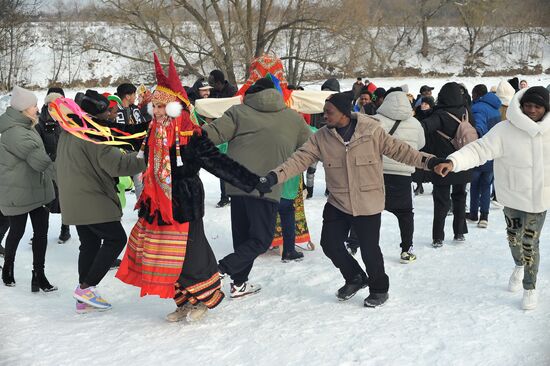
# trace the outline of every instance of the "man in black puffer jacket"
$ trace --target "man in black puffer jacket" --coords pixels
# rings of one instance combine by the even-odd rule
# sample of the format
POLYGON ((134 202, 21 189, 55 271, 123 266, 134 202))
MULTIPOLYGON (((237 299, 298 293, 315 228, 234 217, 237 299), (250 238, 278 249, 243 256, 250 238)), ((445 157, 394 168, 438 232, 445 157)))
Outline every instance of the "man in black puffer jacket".
MULTIPOLYGON (((53 87, 48 89, 46 97, 40 113, 37 125, 35 127, 43 142, 46 152, 51 160, 55 162, 57 154, 57 146, 62 129, 56 121, 51 116, 48 111, 48 105, 56 99, 65 96, 63 88, 53 87)), ((56 182, 54 180, 54 187, 56 199, 46 206, 51 213, 57 214, 61 213, 59 202, 59 195, 56 182)), ((69 240, 71 236, 69 226, 62 224, 58 242, 60 244, 64 243, 69 240)))
MULTIPOLYGON (((432 231, 433 247, 442 247, 445 236, 444 231, 445 219, 451 207, 451 199, 453 210, 453 222, 454 240, 459 241, 464 241, 464 234, 468 232, 465 219, 466 185, 471 179, 472 174, 470 170, 464 172, 450 173, 445 178, 432 173, 434 212, 433 226, 432 231)), ((439 158, 445 158, 456 150, 451 143, 437 131, 441 131, 452 138, 456 135, 459 123, 448 114, 452 114, 460 120, 464 114, 468 114, 469 120, 472 124, 473 119, 467 108, 461 87, 457 82, 449 82, 443 86, 438 95, 437 103, 432 114, 421 122, 425 130, 427 144, 425 150, 435 155, 439 158)))

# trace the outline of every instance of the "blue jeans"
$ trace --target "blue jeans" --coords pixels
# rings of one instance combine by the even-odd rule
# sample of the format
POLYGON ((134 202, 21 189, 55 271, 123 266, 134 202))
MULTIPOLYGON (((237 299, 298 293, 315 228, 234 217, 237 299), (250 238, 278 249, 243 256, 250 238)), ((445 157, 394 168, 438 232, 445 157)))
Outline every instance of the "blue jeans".
POLYGON ((283 253, 288 253, 294 251, 295 241, 295 214, 294 201, 289 199, 281 198, 278 208, 278 213, 279 213, 282 232, 283 240, 283 253))
POLYGON ((481 212, 481 218, 486 220, 488 215, 491 197, 491 185, 493 181, 493 171, 486 171, 474 169, 473 171, 470 192, 470 217, 476 219, 481 212))

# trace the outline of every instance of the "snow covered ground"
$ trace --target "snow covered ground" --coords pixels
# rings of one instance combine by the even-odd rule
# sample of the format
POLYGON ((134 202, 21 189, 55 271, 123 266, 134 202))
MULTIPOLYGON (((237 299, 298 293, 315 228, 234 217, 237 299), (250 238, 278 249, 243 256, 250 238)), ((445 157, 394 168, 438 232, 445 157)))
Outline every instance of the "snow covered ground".
MULTIPOLYGON (((114 278, 115 271, 110 271, 100 286, 105 297, 113 303, 113 309, 108 312, 76 315, 72 292, 77 283, 78 238, 73 226, 71 240, 62 246, 56 243, 60 222, 60 215, 51 215, 46 271, 51 282, 60 288, 56 293, 30 293, 32 252, 28 242, 32 234, 30 224, 20 245, 15 268, 16 288, 0 287, 0 365, 72 365, 89 363, 111 365, 169 365, 192 364, 231 365, 462 365, 508 366, 517 365, 541 366, 550 364, 550 271, 548 245, 550 235, 546 229, 541 239, 541 263, 538 282, 539 306, 533 312, 520 310, 521 293, 512 294, 506 290, 508 278, 514 266, 505 237, 503 216, 500 209, 491 208, 489 229, 480 229, 470 224, 466 242, 460 244, 447 239, 442 249, 431 248, 431 186, 426 184, 426 193, 415 198, 416 228, 414 239, 418 261, 407 265, 399 263, 399 233, 396 219, 385 211, 382 221, 381 243, 391 284, 389 301, 383 308, 367 309, 362 304, 369 291, 363 290, 347 302, 338 302, 333 293, 344 283, 340 275, 320 249, 305 253, 305 261, 298 263, 281 263, 276 252, 268 252, 257 260, 250 278, 264 287, 259 294, 238 300, 227 299, 200 323, 167 323, 163 317, 174 309, 174 302, 153 297, 139 298, 139 291, 114 278)), ((214 208, 219 196, 218 179, 203 171, 201 175, 207 193, 205 224, 208 239, 219 259, 232 249, 229 208, 214 208)), ((323 169, 318 169, 314 198, 306 201, 306 210, 313 241, 319 244, 322 210, 325 203, 323 169)), ((131 211, 136 197, 127 192, 128 203, 122 220, 128 233, 136 220, 136 213, 131 211)), ((451 216, 446 227, 447 237, 452 237, 451 216)))
MULTIPOLYGON (((399 233, 396 220, 391 214, 383 213, 381 243, 390 280, 390 301, 381 309, 365 309, 361 301, 369 294, 365 289, 346 303, 338 302, 333 294, 344 282, 318 245, 314 252, 306 252, 304 262, 282 264, 274 251, 258 258, 250 278, 264 287, 259 295, 239 300, 226 300, 199 324, 167 323, 163 317, 174 309, 173 301, 151 297, 139 298, 139 291, 114 278, 114 272, 110 272, 100 286, 102 293, 113 305, 113 309, 103 313, 76 315, 71 295, 77 283, 78 238, 72 227, 73 238, 63 246, 56 243, 60 225, 60 215, 51 215, 46 271, 51 282, 59 287, 59 292, 34 294, 30 292, 32 253, 28 242, 32 234, 30 222, 19 248, 15 271, 17 287, 9 288, 0 284, 0 365, 71 365, 89 362, 100 364, 173 365, 184 363, 226 365, 450 365, 538 366, 550 365, 550 264, 547 250, 550 234, 545 229, 541 241, 541 263, 538 282, 539 305, 536 310, 527 312, 520 309, 521 293, 513 294, 506 291, 508 278, 514 266, 505 237, 505 225, 501 209, 491 209, 489 229, 479 229, 473 225, 465 243, 459 244, 447 239, 443 248, 436 250, 431 247, 432 201, 428 184, 425 194, 415 198, 416 227, 415 246, 418 260, 410 265, 399 264, 399 233)), ((202 176, 207 194, 205 224, 207 236, 218 258, 232 251, 229 208, 214 208, 219 196, 218 179, 203 171, 202 176)), ((402 79, 372 79, 379 86, 387 88, 407 83, 414 95, 424 83, 436 87, 435 96, 443 84, 450 80, 464 82, 470 91, 475 84, 497 85, 500 78, 402 79)), ((322 210, 325 202, 323 169, 318 167, 314 199, 306 201, 306 211, 313 241, 319 244, 322 210)), ((123 222, 128 234, 136 220, 136 213, 131 210, 136 198, 129 192, 123 222)), ((530 85, 549 85, 550 75, 526 77, 530 85)), ((341 80, 343 90, 351 88, 354 79, 341 80)), ((451 216, 447 221, 447 237, 452 237, 451 216)), ((317 82, 305 87, 318 90, 321 83, 317 82)), ((39 105, 45 96, 45 91, 38 91, 39 105)), ((77 90, 67 90, 67 97, 73 97, 77 90)))

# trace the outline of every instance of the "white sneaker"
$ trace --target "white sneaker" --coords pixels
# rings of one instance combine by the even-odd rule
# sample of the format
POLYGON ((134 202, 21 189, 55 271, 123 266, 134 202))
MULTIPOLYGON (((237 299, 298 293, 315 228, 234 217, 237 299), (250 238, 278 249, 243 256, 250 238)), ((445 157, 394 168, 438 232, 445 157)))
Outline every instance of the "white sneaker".
POLYGON ((207 306, 202 303, 199 303, 195 305, 191 305, 190 309, 187 314, 186 318, 188 322, 194 322, 199 320, 203 318, 208 310, 207 306))
POLYGON ((170 322, 178 322, 186 318, 191 309, 191 305, 187 303, 179 307, 174 311, 166 316, 166 320, 170 322))
POLYGON ((477 223, 477 227, 480 228, 487 228, 488 226, 488 221, 486 220, 481 220, 477 223))
POLYGON ((230 297, 233 298, 239 298, 248 295, 254 294, 260 291, 262 286, 258 285, 254 285, 247 282, 246 282, 239 286, 235 286, 234 283, 231 283, 230 288, 230 297))
POLYGON ((524 275, 524 267, 522 266, 516 266, 513 272, 510 277, 508 286, 508 290, 511 292, 515 292, 519 291, 522 287, 522 283, 524 275))
POLYGON ((532 310, 536 308, 537 304, 537 294, 535 289, 530 289, 532 290, 524 290, 522 302, 522 309, 527 310, 532 310))

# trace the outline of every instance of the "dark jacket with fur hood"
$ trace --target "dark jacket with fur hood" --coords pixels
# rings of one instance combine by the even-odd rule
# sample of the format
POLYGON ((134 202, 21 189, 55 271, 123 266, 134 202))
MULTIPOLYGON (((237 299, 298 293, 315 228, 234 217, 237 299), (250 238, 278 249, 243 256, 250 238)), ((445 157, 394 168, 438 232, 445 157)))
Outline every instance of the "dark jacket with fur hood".
MULTIPOLYGON (((189 222, 204 217, 204 189, 198 173, 201 168, 246 192, 250 192, 254 190, 259 181, 259 176, 251 172, 246 168, 220 152, 214 144, 206 136, 204 131, 202 135, 194 134, 189 140, 188 144, 181 147, 181 158, 184 165, 177 167, 176 162, 176 148, 175 143, 170 149, 170 157, 172 169, 172 195, 173 217, 178 223, 189 222)), ((145 203, 139 208, 139 216, 144 218, 152 224, 154 217, 149 214, 149 206, 145 203)), ((145 150, 145 158, 148 159, 148 146, 145 150)), ((158 224, 162 224, 161 219, 158 224)))
MULTIPOLYGON (((440 158, 445 158, 456 150, 451 143, 436 131, 441 131, 450 137, 454 137, 458 128, 458 122, 451 117, 448 112, 460 119, 467 111, 460 85, 454 82, 450 82, 443 86, 438 95, 437 103, 432 114, 421 121, 426 133, 426 146, 424 150, 435 155, 440 158)), ((436 174, 432 173, 432 183, 438 185, 465 184, 471 180, 471 170, 458 173, 450 173, 444 178, 436 174)), ((468 112, 470 123, 475 126, 471 112, 468 112)))

